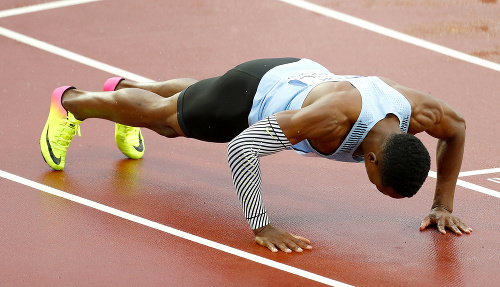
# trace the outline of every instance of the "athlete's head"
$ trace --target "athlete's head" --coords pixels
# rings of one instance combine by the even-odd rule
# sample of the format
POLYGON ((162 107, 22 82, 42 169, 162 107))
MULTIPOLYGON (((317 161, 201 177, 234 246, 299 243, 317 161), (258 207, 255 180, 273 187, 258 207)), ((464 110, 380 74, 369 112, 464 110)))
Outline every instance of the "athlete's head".
POLYGON ((372 175, 370 179, 377 187, 381 192, 395 198, 412 197, 420 188, 424 182, 428 174, 430 167, 430 157, 428 151, 420 140, 413 135, 401 133, 395 133, 386 137, 382 145, 382 149, 377 160, 376 168, 378 175, 374 176, 372 175))

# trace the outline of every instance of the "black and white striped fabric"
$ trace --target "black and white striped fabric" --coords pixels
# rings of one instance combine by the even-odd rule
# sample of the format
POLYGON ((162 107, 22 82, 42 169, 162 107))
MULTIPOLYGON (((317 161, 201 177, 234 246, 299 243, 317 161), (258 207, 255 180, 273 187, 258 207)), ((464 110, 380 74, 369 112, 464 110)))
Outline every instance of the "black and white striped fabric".
POLYGON ((261 191, 261 173, 259 163, 259 157, 276 153, 285 149, 291 146, 291 144, 283 133, 274 115, 260 121, 246 129, 230 142, 228 146, 228 160, 232 174, 233 181, 246 218, 252 229, 254 230, 269 224, 269 220, 262 200, 261 191))

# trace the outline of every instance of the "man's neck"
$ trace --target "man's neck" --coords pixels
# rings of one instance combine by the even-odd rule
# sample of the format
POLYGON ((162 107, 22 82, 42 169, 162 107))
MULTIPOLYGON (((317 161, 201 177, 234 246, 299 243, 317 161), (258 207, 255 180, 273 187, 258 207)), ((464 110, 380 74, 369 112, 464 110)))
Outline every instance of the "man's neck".
POLYGON ((362 149, 364 154, 371 152, 377 153, 380 152, 383 143, 386 137, 394 133, 402 133, 399 127, 399 119, 393 115, 389 115, 377 123, 369 132, 363 141, 360 145, 362 149))

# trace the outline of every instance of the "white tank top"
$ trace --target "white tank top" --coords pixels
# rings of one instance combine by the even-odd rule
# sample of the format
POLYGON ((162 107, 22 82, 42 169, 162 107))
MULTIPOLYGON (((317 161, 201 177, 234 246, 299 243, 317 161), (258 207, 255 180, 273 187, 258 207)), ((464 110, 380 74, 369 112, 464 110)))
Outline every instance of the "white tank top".
POLYGON ((408 131, 411 113, 411 105, 404 96, 377 77, 343 76, 335 75, 320 65, 310 60, 304 59, 297 62, 276 67, 265 74, 260 83, 249 118, 249 125, 272 114, 286 110, 300 109, 308 93, 317 85, 326 82, 348 81, 360 92, 362 99, 362 108, 359 116, 346 138, 333 154, 322 154, 311 146, 308 140, 302 141, 291 147, 300 154, 312 153, 325 158, 346 162, 360 162, 364 160, 362 155, 354 156, 354 152, 359 146, 373 126, 389 114, 393 114, 398 117, 400 124, 400 130, 405 133, 408 131))

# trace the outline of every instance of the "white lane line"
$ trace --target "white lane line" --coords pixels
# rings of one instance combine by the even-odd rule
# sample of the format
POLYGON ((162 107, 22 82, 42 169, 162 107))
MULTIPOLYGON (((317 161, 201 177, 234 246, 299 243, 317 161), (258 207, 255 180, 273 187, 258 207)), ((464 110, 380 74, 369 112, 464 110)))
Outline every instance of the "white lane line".
POLYGON ((497 183, 500 183, 500 178, 488 178, 487 180, 497 183))
POLYGON ((459 177, 471 176, 478 175, 488 174, 495 173, 500 173, 500 168, 489 168, 491 169, 476 170, 472 171, 462 172, 459 173, 459 177))
POLYGON ((243 251, 185 232, 164 225, 123 211, 89 200, 30 180, 4 171, 0 170, 0 176, 6 179, 68 200, 128 220, 145 226, 156 229, 175 236, 209 247, 258 263, 293 274, 318 282, 331 286, 347 287, 353 285, 350 285, 303 270, 243 251))
POLYGON ((7 37, 20 42, 48 52, 68 59, 91 67, 97 69, 107 72, 114 75, 123 77, 134 81, 143 82, 152 81, 152 80, 130 72, 121 69, 95 60, 75 53, 58 47, 50 44, 1 27, 0 28, 0 35, 7 37))
POLYGON ((0 11, 0 18, 18 15, 35 12, 52 9, 82 4, 93 2, 101 1, 103 0, 63 0, 61 1, 57 1, 40 4, 11 9, 0 11))
MULTIPOLYGON (((482 193, 495 197, 500 198, 500 192, 490 189, 471 183, 458 179, 457 181, 457 185, 482 193)), ((429 171, 429 177, 436 178, 437 178, 437 173, 433 171, 429 171)))
POLYGON ((303 0, 279 0, 279 1, 331 18, 383 35, 408 43, 445 55, 484 67, 497 71, 500 71, 500 64, 489 61, 461 52, 427 41, 387 28, 359 18, 355 17, 303 0))

